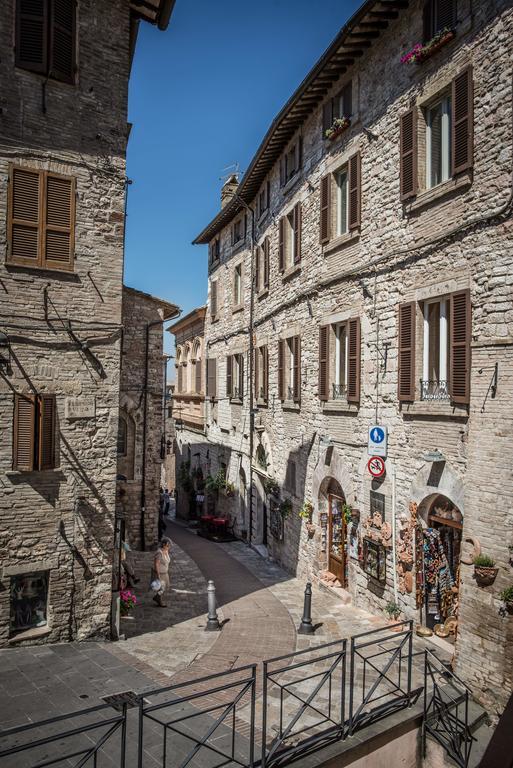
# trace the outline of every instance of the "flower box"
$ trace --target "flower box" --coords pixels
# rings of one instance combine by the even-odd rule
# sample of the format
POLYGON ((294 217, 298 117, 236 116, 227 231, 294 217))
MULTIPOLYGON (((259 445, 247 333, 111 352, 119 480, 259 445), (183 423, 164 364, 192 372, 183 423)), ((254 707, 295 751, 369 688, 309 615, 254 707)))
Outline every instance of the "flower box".
POLYGON ((450 29, 446 28, 435 35, 429 42, 424 45, 418 43, 409 51, 401 57, 401 63, 410 64, 420 64, 428 59, 441 48, 449 42, 455 37, 455 31, 450 29))
POLYGON ((325 138, 330 141, 332 141, 342 134, 350 125, 350 119, 345 117, 337 118, 333 122, 332 126, 325 131, 325 138))

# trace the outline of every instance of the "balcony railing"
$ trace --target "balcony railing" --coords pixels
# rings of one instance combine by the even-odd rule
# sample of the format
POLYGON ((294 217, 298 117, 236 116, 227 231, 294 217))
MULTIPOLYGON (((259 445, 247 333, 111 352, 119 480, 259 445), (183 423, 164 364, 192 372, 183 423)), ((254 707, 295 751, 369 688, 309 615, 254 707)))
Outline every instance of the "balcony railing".
POLYGON ((450 395, 448 387, 448 381, 442 380, 420 380, 420 386, 421 400, 426 401, 437 401, 450 400, 450 395))
POLYGON ((345 399, 347 394, 346 388, 344 384, 332 384, 333 399, 338 400, 345 399))

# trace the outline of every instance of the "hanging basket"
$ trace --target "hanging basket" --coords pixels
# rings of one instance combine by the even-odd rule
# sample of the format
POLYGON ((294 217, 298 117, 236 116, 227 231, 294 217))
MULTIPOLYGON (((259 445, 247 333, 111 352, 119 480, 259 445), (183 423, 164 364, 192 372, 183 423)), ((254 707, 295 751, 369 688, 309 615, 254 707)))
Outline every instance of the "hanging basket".
POLYGON ((493 584, 497 576, 499 569, 494 567, 474 566, 474 577, 478 586, 484 587, 489 586, 493 584))

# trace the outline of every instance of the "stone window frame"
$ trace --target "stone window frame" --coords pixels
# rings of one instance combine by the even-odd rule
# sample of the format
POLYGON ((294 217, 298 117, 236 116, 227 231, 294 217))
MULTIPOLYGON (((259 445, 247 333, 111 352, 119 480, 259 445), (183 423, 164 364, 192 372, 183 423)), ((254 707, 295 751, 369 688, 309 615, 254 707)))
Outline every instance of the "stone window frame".
POLYGON ((243 310, 244 306, 244 271, 243 266, 244 262, 241 258, 237 263, 233 265, 232 274, 232 314, 243 310), (238 297, 239 301, 236 301, 238 297), (237 274, 238 276, 238 282, 237 279, 237 274), (238 284, 238 290, 237 287, 237 282, 238 284))
POLYGON ((128 441, 128 427, 127 420, 125 414, 120 411, 118 418, 117 448, 117 457, 127 457, 128 441))
POLYGON ((51 633, 52 629, 52 605, 51 601, 52 591, 52 572, 58 569, 58 564, 57 559, 49 558, 48 559, 30 562, 30 568, 27 563, 17 563, 17 564, 0 568, 0 579, 4 582, 11 579, 11 577, 19 575, 44 572, 48 573, 48 579, 46 609, 47 618, 44 626, 25 629, 11 636, 9 623, 9 633, 8 644, 11 645, 27 640, 45 636, 51 633))

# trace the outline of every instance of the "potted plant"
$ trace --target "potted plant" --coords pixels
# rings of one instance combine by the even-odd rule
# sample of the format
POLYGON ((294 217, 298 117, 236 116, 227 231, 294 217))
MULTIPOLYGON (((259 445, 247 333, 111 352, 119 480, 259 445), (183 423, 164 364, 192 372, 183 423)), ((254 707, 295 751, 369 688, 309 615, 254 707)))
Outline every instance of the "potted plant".
POLYGON ((273 478, 266 478, 263 483, 265 492, 268 495, 279 496, 279 485, 277 481, 273 478))
POLYGON ((385 609, 390 621, 397 622, 401 613, 400 606, 392 600, 386 604, 385 609))
POLYGON ((506 588, 501 592, 499 596, 504 604, 505 609, 508 614, 513 615, 513 585, 506 588))
POLYGON ((345 523, 348 526, 351 521, 352 517, 352 509, 350 505, 346 503, 345 502, 342 508, 342 516, 345 523))
POLYGON ((223 470, 219 470, 217 474, 213 476, 212 475, 208 475, 205 481, 205 489, 209 492, 213 492, 218 491, 224 488, 226 484, 225 476, 223 470))
POLYGON ((498 573, 498 568, 495 567, 495 561, 487 555, 481 554, 474 557, 473 563, 474 567, 474 577, 478 586, 484 587, 493 584, 498 573))
POLYGON ((120 615, 124 617, 129 616, 130 612, 137 603, 136 595, 129 590, 125 589, 120 591, 120 615))
POLYGON ((400 62, 406 64, 420 64, 429 58, 442 47, 454 38, 455 32, 451 29, 447 27, 441 30, 428 42, 424 44, 418 43, 409 51, 402 56, 400 62))
POLYGON ((333 123, 325 132, 325 138, 330 141, 332 141, 336 138, 348 128, 350 124, 350 119, 344 116, 336 118, 333 123))
POLYGON ((306 521, 311 521, 313 512, 313 507, 312 503, 308 501, 304 501, 304 502, 300 509, 298 514, 300 518, 306 521))

